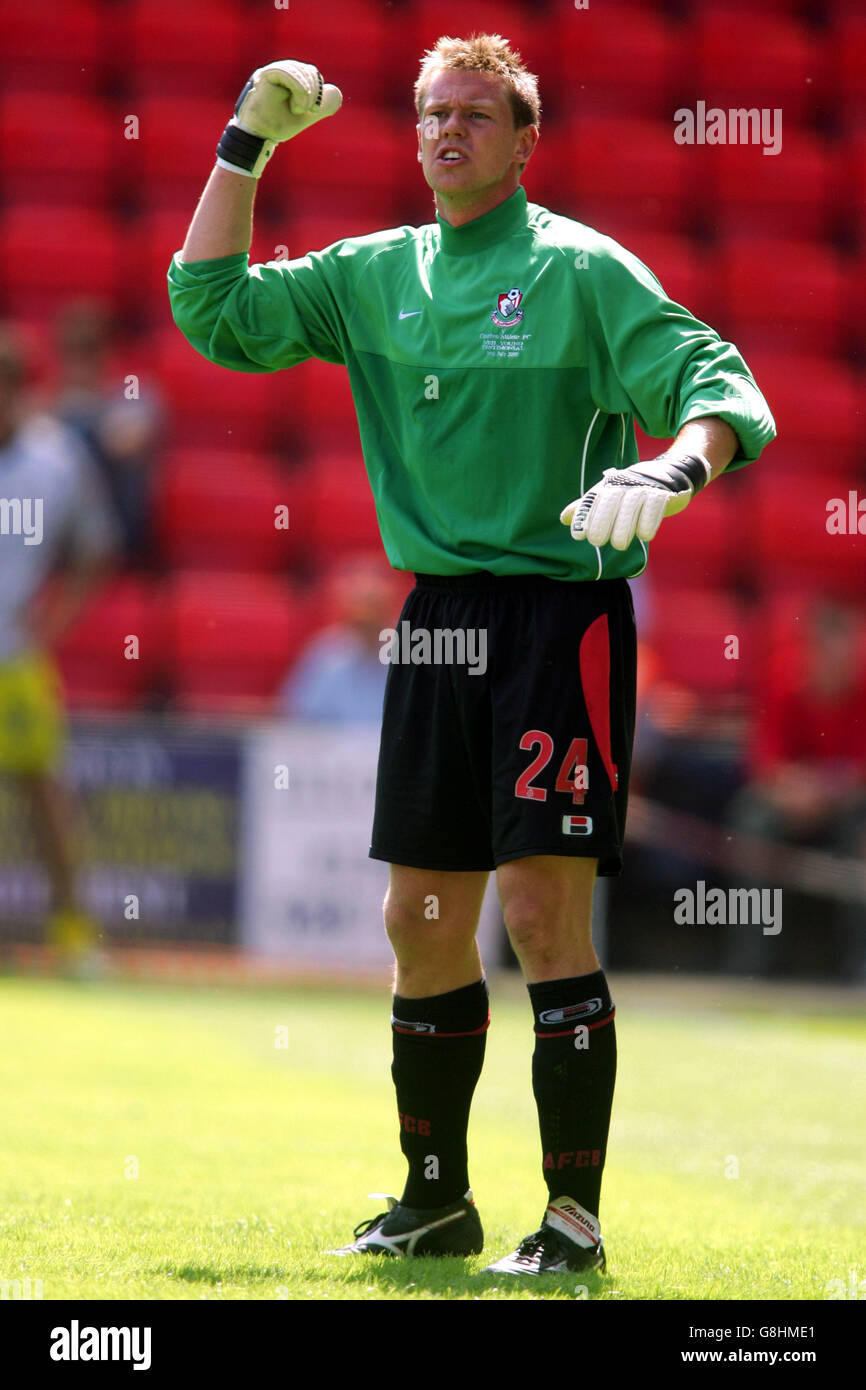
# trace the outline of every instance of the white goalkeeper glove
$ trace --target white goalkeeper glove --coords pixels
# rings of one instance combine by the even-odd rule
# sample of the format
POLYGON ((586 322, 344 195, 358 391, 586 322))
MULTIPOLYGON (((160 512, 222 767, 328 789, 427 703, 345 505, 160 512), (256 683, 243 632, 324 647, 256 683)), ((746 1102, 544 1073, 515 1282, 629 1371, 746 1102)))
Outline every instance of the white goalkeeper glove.
POLYGON ((312 65, 292 60, 271 63, 256 70, 243 88, 236 104, 234 115, 226 127, 217 147, 217 164, 222 168, 254 178, 259 178, 277 143, 291 139, 325 117, 335 114, 342 102, 342 95, 337 87, 324 83, 321 73, 312 65))
POLYGON ((693 496, 711 480, 711 465, 702 455, 694 454, 683 456, 665 454, 651 461, 638 463, 625 468, 605 470, 602 479, 583 495, 563 509, 559 519, 570 528, 572 537, 599 546, 609 543, 617 550, 625 551, 635 538, 648 542, 654 538, 663 519, 684 510, 693 496))

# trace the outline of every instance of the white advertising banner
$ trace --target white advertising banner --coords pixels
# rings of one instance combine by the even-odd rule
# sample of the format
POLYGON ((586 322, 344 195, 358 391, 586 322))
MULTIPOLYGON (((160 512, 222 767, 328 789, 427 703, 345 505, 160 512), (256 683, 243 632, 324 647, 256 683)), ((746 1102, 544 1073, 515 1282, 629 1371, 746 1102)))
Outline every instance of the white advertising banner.
MULTIPOLYGON (((378 729, 365 725, 339 727, 285 722, 265 725, 248 735, 243 780, 239 897, 239 937, 241 945, 257 955, 327 967, 387 966, 394 958, 382 924, 382 904, 388 881, 388 864, 368 858, 372 822, 379 735, 378 729)), ((482 954, 491 966, 498 964, 500 920, 492 875, 478 933, 482 954)))

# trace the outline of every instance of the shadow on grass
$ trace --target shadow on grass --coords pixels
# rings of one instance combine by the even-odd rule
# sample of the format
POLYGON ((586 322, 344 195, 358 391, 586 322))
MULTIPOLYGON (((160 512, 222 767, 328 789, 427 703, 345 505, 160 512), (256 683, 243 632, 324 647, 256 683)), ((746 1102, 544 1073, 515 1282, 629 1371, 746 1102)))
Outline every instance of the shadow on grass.
POLYGON ((258 1265, 253 1263, 224 1267, 184 1264, 176 1266, 162 1266, 150 1272, 156 1276, 167 1277, 193 1284, 205 1284, 213 1286, 220 1284, 246 1284, 259 1280, 280 1279, 285 1281, 286 1269, 284 1265, 258 1265))
POLYGON ((603 1294, 609 1285, 599 1273, 547 1274, 539 1277, 502 1275, 468 1268, 465 1260, 458 1257, 395 1259, 384 1257, 368 1257, 361 1266, 354 1263, 342 1275, 341 1281, 345 1286, 358 1285, 367 1288, 378 1285, 389 1290, 392 1296, 422 1297, 426 1292, 457 1299, 473 1299, 497 1293, 500 1297, 582 1299, 591 1300, 603 1294))
POLYGON ((347 1292, 356 1291, 358 1297, 377 1287, 384 1297, 413 1299, 428 1296, 457 1300, 471 1300, 493 1296, 498 1298, 592 1300, 604 1295, 611 1283, 598 1274, 545 1275, 540 1277, 497 1275, 467 1266, 467 1261, 460 1257, 436 1257, 405 1259, 372 1256, 328 1261, 324 1266, 316 1260, 292 1269, 283 1264, 239 1264, 222 1267, 214 1264, 164 1264, 150 1273, 188 1285, 212 1288, 231 1286, 247 1287, 277 1279, 281 1285, 330 1286, 337 1280, 347 1292))

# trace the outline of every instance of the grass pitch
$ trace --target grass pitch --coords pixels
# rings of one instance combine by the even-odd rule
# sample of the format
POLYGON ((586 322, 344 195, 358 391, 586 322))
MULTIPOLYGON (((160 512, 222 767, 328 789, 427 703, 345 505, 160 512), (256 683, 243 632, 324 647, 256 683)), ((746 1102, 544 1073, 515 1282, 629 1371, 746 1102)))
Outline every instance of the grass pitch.
POLYGON ((540 1222, 545 1197, 530 1080, 531 1017, 523 990, 513 978, 494 981, 486 1066, 474 1103, 470 1135, 471 1177, 488 1239, 484 1256, 469 1260, 336 1260, 324 1251, 349 1239, 353 1225, 384 1207, 365 1199, 370 1190, 401 1191, 403 1176, 391 1088, 387 985, 381 990, 231 990, 7 978, 1 981, 0 1279, 40 1281, 47 1299, 675 1299, 821 1299, 866 1277, 863 1078, 866 1073, 866 1024, 852 994, 849 1005, 792 1002, 726 989, 719 1004, 711 991, 613 977, 620 1069, 601 1214, 608 1256, 607 1277, 549 1279, 525 1287, 480 1273, 485 1263, 510 1249, 540 1222))

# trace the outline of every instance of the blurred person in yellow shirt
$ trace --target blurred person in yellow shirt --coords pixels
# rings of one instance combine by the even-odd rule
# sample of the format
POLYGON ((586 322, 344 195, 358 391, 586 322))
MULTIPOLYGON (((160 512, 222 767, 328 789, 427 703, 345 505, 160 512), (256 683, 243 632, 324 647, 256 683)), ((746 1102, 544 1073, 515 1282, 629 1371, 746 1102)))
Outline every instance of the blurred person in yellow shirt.
POLYGON ((30 413, 26 404, 27 355, 18 334, 9 325, 0 325, 0 773, 10 776, 29 800, 38 847, 50 880, 51 904, 46 937, 66 965, 79 966, 95 951, 99 927, 83 909, 77 889, 75 837, 68 798, 57 776, 66 741, 60 679, 49 653, 74 621, 118 546, 119 531, 92 463, 74 434, 48 415, 30 413), (46 582, 60 568, 60 582, 46 590, 46 582))

